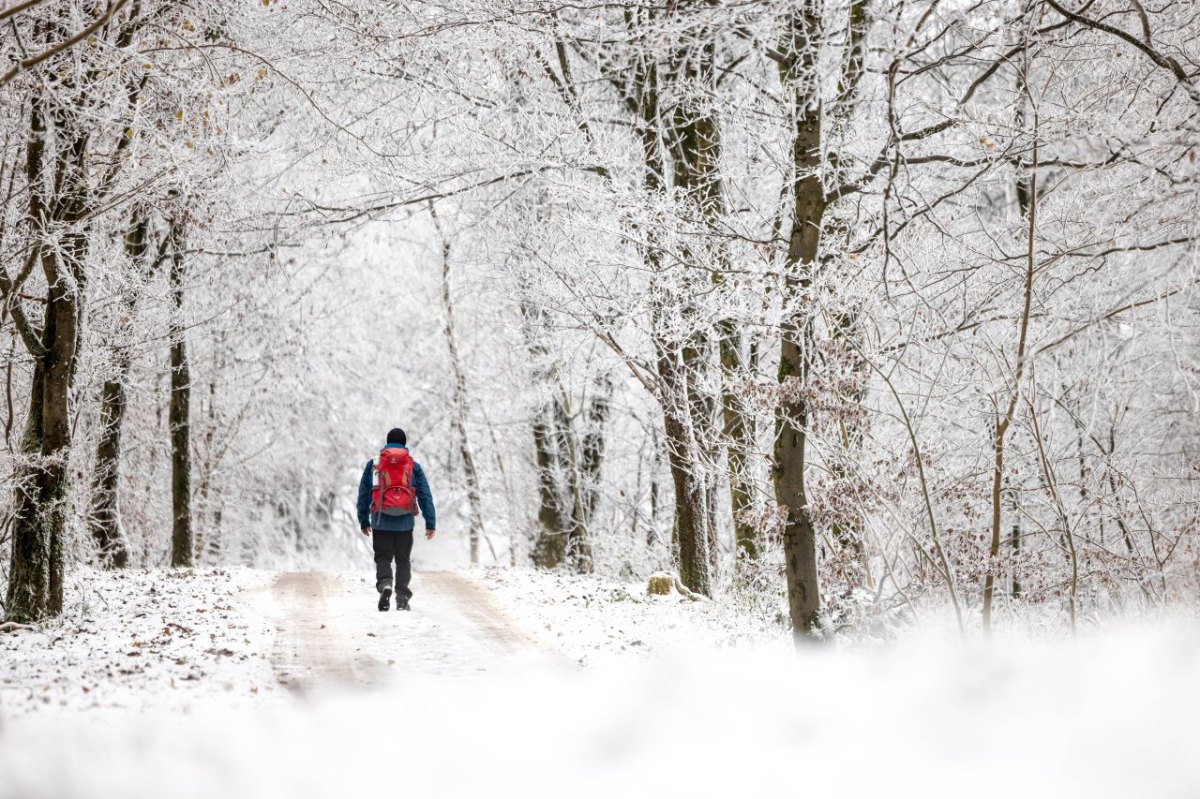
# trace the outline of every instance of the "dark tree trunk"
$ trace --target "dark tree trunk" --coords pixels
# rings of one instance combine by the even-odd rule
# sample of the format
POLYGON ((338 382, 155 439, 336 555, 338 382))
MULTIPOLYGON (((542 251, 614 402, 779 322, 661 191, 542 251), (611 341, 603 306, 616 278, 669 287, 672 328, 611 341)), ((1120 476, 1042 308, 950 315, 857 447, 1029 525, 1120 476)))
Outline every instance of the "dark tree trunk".
MULTIPOLYGON (((132 363, 132 355, 127 343, 121 342, 114 348, 114 376, 104 382, 101 392, 100 432, 92 483, 92 503, 89 525, 102 567, 123 568, 128 565, 128 549, 122 533, 119 495, 122 432, 127 408, 126 386, 132 363)), ((132 262, 140 265, 143 273, 148 249, 148 221, 143 208, 135 208, 131 226, 125 237, 125 250, 132 262)), ((138 286, 126 293, 122 311, 128 327, 136 309, 138 286)))
POLYGON ((748 471, 748 457, 754 446, 754 423, 733 384, 744 372, 740 338, 735 331, 732 320, 722 320, 718 330, 723 382, 722 408, 724 432, 728 445, 728 459, 731 509, 733 521, 736 550, 740 557, 751 560, 758 560, 759 550, 757 531, 747 518, 754 505, 748 471))
MULTIPOLYGON (((695 406, 688 388, 686 342, 673 341, 664 335, 663 313, 671 306, 682 305, 678 296, 661 276, 663 272, 661 253, 655 243, 653 229, 646 229, 642 255, 652 279, 656 368, 666 450, 675 496, 675 516, 672 531, 672 543, 678 563, 681 580, 693 591, 708 595, 711 590, 710 529, 708 494, 692 422, 695 406)), ((630 93, 629 103, 635 114, 643 158, 643 189, 649 197, 666 197, 666 166, 659 99, 659 69, 652 60, 641 59, 629 79, 630 93)), ((633 27, 650 20, 630 20, 633 27)))
POLYGON ((591 573, 594 567, 591 544, 592 524, 599 497, 599 481, 605 447, 605 426, 611 406, 612 380, 606 373, 595 378, 585 413, 585 427, 577 446, 570 427, 564 428, 569 440, 572 511, 567 539, 567 556, 575 573, 591 573))
POLYGON ((174 307, 170 331, 170 362, 171 372, 168 420, 170 432, 172 475, 172 549, 171 565, 175 567, 190 567, 194 565, 194 546, 190 503, 191 499, 190 414, 191 384, 182 310, 184 301, 185 267, 183 252, 184 222, 181 216, 171 219, 170 230, 172 253, 169 279, 174 307))
MULTIPOLYGON (((716 49, 713 33, 702 24, 687 32, 672 64, 671 72, 680 100, 674 104, 669 115, 667 149, 671 156, 673 181, 680 198, 682 215, 708 233, 696 246, 686 247, 682 257, 694 266, 698 275, 708 268, 711 284, 722 283, 728 259, 720 231, 726 209, 721 178, 722 143, 720 126, 707 98, 697 96, 695 86, 704 86, 706 93, 715 92, 716 49)), ((719 396, 705 388, 705 377, 720 365, 720 323, 715 330, 693 303, 697 292, 688 287, 681 298, 684 323, 693 326, 681 350, 684 385, 688 399, 693 463, 703 494, 703 511, 696 517, 705 540, 703 550, 708 558, 710 578, 719 571, 718 519, 718 477, 724 469, 717 425, 719 396)))
POLYGON ((12 621, 35 621, 61 613, 64 597, 64 554, 63 531, 71 437, 69 401, 74 381, 83 293, 87 284, 83 264, 89 241, 85 224, 87 135, 81 132, 73 111, 57 105, 51 109, 58 141, 65 144, 50 165, 47 150, 47 104, 41 96, 35 96, 31 102, 30 135, 26 151, 26 175, 29 185, 29 209, 35 242, 28 271, 39 261, 47 283, 45 311, 40 332, 18 309, 20 300, 12 294, 19 289, 5 278, 5 293, 34 363, 28 415, 19 450, 28 458, 14 476, 15 488, 10 572, 5 614, 12 621), (63 230, 54 248, 42 244, 54 229, 63 230), (48 184, 57 192, 50 200, 43 194, 48 184), (46 182, 44 171, 53 168, 52 180, 46 182))
POLYGON ((49 588, 50 554, 49 531, 46 525, 47 519, 39 505, 42 477, 38 464, 42 450, 42 412, 45 387, 44 370, 39 358, 36 362, 30 388, 30 401, 24 429, 19 442, 19 450, 26 464, 19 469, 15 477, 14 513, 9 576, 5 606, 7 620, 23 623, 42 619, 49 615, 49 588))
POLYGON ((560 386, 558 399, 554 403, 552 418, 556 461, 556 473, 560 475, 566 495, 560 502, 565 524, 564 546, 566 559, 577 572, 584 573, 591 571, 591 552, 583 510, 582 479, 580 472, 579 453, 570 411, 570 398, 560 386))
MULTIPOLYGON (((560 413, 555 408, 559 401, 546 399, 533 413, 532 435, 538 478, 538 532, 530 553, 531 560, 538 568, 551 569, 558 567, 566 558, 567 515, 564 511, 557 467, 556 441, 561 435, 555 430, 560 413)), ((543 338, 545 331, 541 309, 533 304, 523 284, 520 288, 520 310, 526 349, 534 366, 532 379, 539 392, 547 392, 555 381, 554 370, 548 362, 548 351, 543 338)))
POLYGON ((613 390, 612 376, 603 372, 593 380, 593 386, 587 407, 586 418, 587 428, 582 435, 581 460, 583 523, 590 528, 598 504, 600 476, 606 445, 605 426, 610 413, 613 390))
MULTIPOLYGON (((1010 544, 1012 553, 1010 595, 1015 600, 1021 597, 1023 588, 1019 578, 1020 563, 1021 533, 1019 521, 1020 507, 1020 497, 1019 492, 1009 489, 1012 515, 1012 524, 1010 534, 1010 544)), ((1015 131, 1026 131, 1028 124, 1029 100, 1024 70, 1016 69, 1016 86, 1015 131)), ((1015 182, 1015 190, 1019 220, 1027 219, 1032 206, 1031 181, 1030 173, 1025 170, 1019 170, 1015 182)))
POLYGON ((782 82, 788 89, 793 112, 793 203, 785 278, 785 308, 778 379, 782 395, 777 414, 774 477, 776 499, 784 516, 783 538, 789 605, 793 631, 798 640, 817 632, 820 605, 815 534, 805 483, 809 410, 804 394, 812 367, 813 329, 808 309, 802 304, 818 254, 821 229, 826 203, 820 175, 821 141, 821 110, 816 98, 815 64, 820 23, 818 2, 809 2, 790 16, 788 33, 781 49, 787 63, 780 67, 782 82))
POLYGON ((708 553, 709 540, 705 532, 707 528, 708 499, 703 482, 695 476, 694 469, 696 458, 690 443, 692 434, 685 426, 682 413, 666 411, 663 416, 668 460, 675 496, 675 522, 673 538, 678 550, 680 579, 692 590, 707 595, 711 590, 710 559, 708 553))
POLYGON ((537 411, 533 426, 533 435, 539 483, 538 491, 539 499, 539 532, 531 554, 532 561, 540 568, 553 569, 563 562, 566 550, 565 528, 555 473, 555 459, 551 440, 552 434, 549 423, 550 412, 545 407, 537 411))
MULTIPOLYGON (((673 542, 676 548, 681 581, 691 590, 708 595, 711 590, 709 484, 703 472, 703 464, 693 423, 697 406, 689 389, 685 348, 660 336, 656 344, 658 355, 656 359, 657 375, 661 389, 660 401, 663 408, 663 428, 668 461, 675 493, 675 520, 673 528, 673 542)), ((662 328, 663 308, 668 299, 660 296, 655 308, 655 329, 662 328)), ((646 254, 648 264, 656 274, 661 267, 659 254, 653 249, 646 254)), ((659 295, 669 290, 660 286, 659 295)))
POLYGON ((128 551, 122 534, 119 507, 119 497, 121 438, 127 403, 125 384, 130 364, 126 357, 124 363, 118 364, 119 377, 104 382, 101 393, 100 430, 93 481, 92 504, 89 525, 101 565, 108 568, 125 568, 128 564, 128 551))

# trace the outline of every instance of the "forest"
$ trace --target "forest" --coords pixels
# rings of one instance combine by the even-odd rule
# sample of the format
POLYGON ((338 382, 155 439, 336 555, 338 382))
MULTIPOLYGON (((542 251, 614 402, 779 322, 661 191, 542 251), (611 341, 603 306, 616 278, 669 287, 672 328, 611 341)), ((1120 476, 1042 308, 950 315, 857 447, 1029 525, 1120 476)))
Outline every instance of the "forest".
POLYGON ((53 620, 81 598, 77 571, 232 565, 274 568, 352 563, 357 551, 352 492, 360 469, 390 426, 404 426, 439 498, 443 532, 471 564, 641 580, 663 571, 687 590, 803 641, 882 633, 945 614, 964 635, 1029 616, 1070 629, 1122 611, 1195 605, 1200 584, 1200 167, 1200 8, 1185 0, 714 0, 339 2, 325 0, 9 0, 0 11, 0 315, 3 383, 0 527, 4 619, 16 626, 53 620))
POLYGON ((779 795, 1180 799, 1200 795, 1200 499, 1200 2, 1173 0, 0 0, 0 799, 321 799, 332 796, 721 799, 779 795))

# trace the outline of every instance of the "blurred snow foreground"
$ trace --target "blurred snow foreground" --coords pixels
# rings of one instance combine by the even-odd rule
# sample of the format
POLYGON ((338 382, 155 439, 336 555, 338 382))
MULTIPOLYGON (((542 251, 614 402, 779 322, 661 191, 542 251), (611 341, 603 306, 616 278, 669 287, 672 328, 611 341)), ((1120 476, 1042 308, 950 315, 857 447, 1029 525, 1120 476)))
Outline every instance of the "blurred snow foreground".
POLYGON ((569 594, 553 577, 497 578, 449 573, 418 576, 416 613, 377 613, 370 608, 371 590, 358 576, 213 573, 173 582, 161 573, 132 578, 118 591, 94 574, 110 608, 92 607, 54 631, 16 633, 2 638, 4 719, 0 734, 0 797, 145 797, 554 796, 1031 796, 1194 797, 1200 795, 1200 772, 1193 759, 1200 741, 1200 628, 1182 621, 1103 628, 1069 641, 964 643, 928 632, 887 647, 837 646, 794 654, 779 642, 749 645, 713 619, 719 608, 597 586, 569 594), (160 598, 112 621, 118 594, 136 603, 136 593, 160 598), (144 637, 163 625, 164 612, 191 635, 144 637), (125 676, 113 665, 130 659, 141 665, 125 676), (581 646, 595 651, 585 668, 578 665, 581 646))

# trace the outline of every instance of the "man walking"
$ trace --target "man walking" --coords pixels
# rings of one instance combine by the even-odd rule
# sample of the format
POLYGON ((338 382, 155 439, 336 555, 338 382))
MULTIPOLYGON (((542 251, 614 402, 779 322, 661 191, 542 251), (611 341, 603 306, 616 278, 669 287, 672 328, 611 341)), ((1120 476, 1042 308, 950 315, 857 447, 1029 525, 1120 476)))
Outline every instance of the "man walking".
POLYGON ((363 535, 373 535, 374 558, 376 566, 376 586, 379 593, 378 611, 387 611, 394 586, 396 610, 409 610, 411 569, 410 557, 414 541, 415 515, 418 509, 425 520, 426 539, 434 538, 436 525, 435 509, 430 489, 421 466, 408 454, 405 430, 394 428, 388 432, 386 445, 377 458, 367 463, 360 482, 357 507, 358 518, 363 535), (393 559, 397 568, 394 583, 392 567, 393 559))

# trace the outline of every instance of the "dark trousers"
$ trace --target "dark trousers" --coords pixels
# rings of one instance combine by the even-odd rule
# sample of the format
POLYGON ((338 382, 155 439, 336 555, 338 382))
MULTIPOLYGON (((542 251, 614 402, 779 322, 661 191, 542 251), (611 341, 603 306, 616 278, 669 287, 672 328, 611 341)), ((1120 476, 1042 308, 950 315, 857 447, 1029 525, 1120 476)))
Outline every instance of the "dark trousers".
POLYGON ((372 531, 373 538, 374 558, 376 566, 377 590, 381 591, 386 587, 393 586, 392 560, 396 560, 396 570, 394 586, 397 594, 411 598, 412 594, 409 585, 411 578, 411 570, 410 557, 414 540, 414 531, 392 531, 376 529, 372 531))

